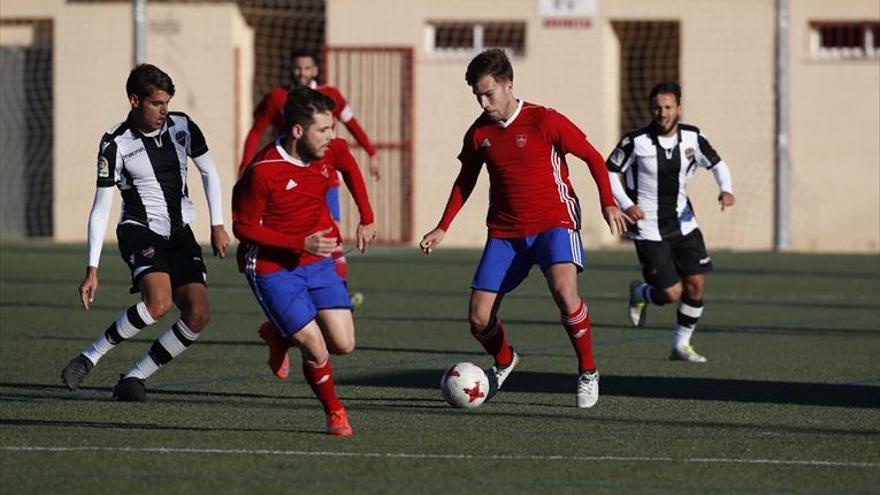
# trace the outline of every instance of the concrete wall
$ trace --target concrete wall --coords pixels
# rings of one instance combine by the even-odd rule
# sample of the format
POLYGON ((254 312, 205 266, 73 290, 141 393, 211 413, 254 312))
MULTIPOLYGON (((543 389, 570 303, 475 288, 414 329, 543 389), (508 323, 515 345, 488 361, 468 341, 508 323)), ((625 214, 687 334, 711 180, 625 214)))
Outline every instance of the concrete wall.
POLYGON ((880 2, 873 0, 849 0, 845 2, 828 2, 820 0, 791 0, 790 28, 791 104, 791 240, 793 249, 805 251, 858 251, 877 252, 880 248, 880 60, 815 60, 810 51, 810 21, 880 21, 880 2))
MULTIPOLYGON (((55 154, 54 159, 55 200, 54 205, 54 238, 59 241, 81 241, 85 239, 88 214, 94 193, 96 152, 100 137, 108 128, 125 119, 129 107, 125 90, 125 82, 132 64, 132 33, 131 6, 127 3, 69 4, 61 0, 3 0, 2 20, 47 19, 53 21, 55 154)), ((163 4, 149 4, 146 10, 147 28, 146 61, 164 69, 174 80, 177 91, 170 109, 188 113, 203 129, 223 183, 225 217, 228 225, 231 192, 244 135, 251 122, 251 88, 253 69, 253 35, 234 4, 163 4)), ((191 195, 197 206, 197 220, 194 227, 198 240, 207 243, 209 231, 207 207, 200 180, 192 165, 189 182, 191 195)), ((118 216, 120 199, 115 200, 113 219, 118 216)), ((112 226, 107 233, 107 240, 115 238, 112 226)))
MULTIPOLYGON (((483 1, 378 0, 363 3, 353 0, 329 0, 327 6, 327 42, 331 45, 403 45, 416 47, 416 117, 415 224, 418 237, 436 224, 459 166, 455 159, 465 130, 480 111, 462 77, 469 57, 451 60, 431 58, 422 39, 428 21, 514 20, 527 22, 527 55, 514 59, 515 93, 521 98, 560 109, 584 130, 595 145, 606 155, 618 140, 618 46, 610 23, 615 20, 680 20, 682 37, 682 84, 685 92, 686 120, 702 127, 733 170, 742 204, 721 216, 714 201, 718 191, 709 173, 694 182, 690 193, 711 246, 750 249, 770 248, 772 240, 771 207, 773 146, 772 89, 772 1, 752 2, 754 8, 744 15, 737 3, 720 0, 703 1, 699 10, 688 0, 659 2, 648 0, 599 2, 598 14, 589 28, 545 28, 533 0, 483 1)), ((616 245, 600 216, 595 188, 584 164, 572 156, 573 180, 584 210, 584 239, 587 245, 616 245)), ((485 174, 474 194, 453 225, 445 241, 448 245, 479 246, 485 239, 484 221, 488 189, 485 174)))
MULTIPOLYGON (((327 44, 363 46, 400 45, 416 47, 415 158, 416 235, 420 235, 435 226, 458 168, 455 158, 463 132, 480 112, 462 78, 468 59, 432 59, 423 40, 428 21, 510 20, 527 22, 527 55, 513 60, 517 96, 559 109, 585 130, 599 150, 607 154, 619 138, 619 48, 612 21, 674 20, 680 22, 681 44, 680 66, 685 121, 699 126, 732 169, 738 205, 722 214, 716 204, 717 188, 710 173, 700 173, 688 190, 711 248, 770 249, 773 245, 774 171, 774 49, 775 9, 773 0, 667 0, 600 0, 590 28, 544 27, 534 0, 373 0, 327 0, 327 44)), ((880 247, 880 207, 878 203, 880 83, 878 61, 814 62, 808 54, 808 20, 847 19, 878 20, 880 4, 872 0, 829 2, 821 0, 791 0, 792 194, 792 247, 796 250, 823 251, 877 251, 880 247), (828 163, 845 172, 830 175, 828 163), (841 194, 853 199, 841 204, 841 194)), ((487 189, 485 174, 468 205, 463 209, 445 240, 448 245, 479 246, 483 242, 487 189)), ((585 209, 584 240, 589 245, 618 245, 607 233, 596 207, 595 189, 581 163, 572 158, 574 183, 585 209)))
MULTIPOLYGON (((700 173, 689 190, 711 249, 770 249, 772 245, 774 181, 774 0, 600 0, 589 28, 544 27, 534 0, 327 0, 326 38, 329 45, 415 47, 415 239, 435 226, 459 166, 455 159, 463 133, 480 111, 462 77, 469 57, 437 59, 428 53, 424 35, 428 21, 524 21, 527 25, 526 56, 513 59, 517 96, 559 109, 579 125, 606 155, 618 140, 620 69, 618 41, 610 23, 629 20, 674 20, 680 22, 684 120, 701 127, 733 171, 738 206, 722 214, 716 204, 717 189, 710 173, 700 173)), ((816 61, 809 50, 809 21, 880 19, 880 4, 875 0, 790 0, 791 130, 792 194, 791 239, 794 250, 878 252, 880 241, 880 61, 816 61)), ((128 109, 123 87, 131 62, 131 24, 129 3, 69 4, 62 0, 3 0, 0 20, 40 19, 53 21, 55 124, 55 239, 65 241, 82 241, 94 187, 94 159, 98 139, 103 131, 124 117, 128 109)), ((253 72, 253 36, 234 4, 192 3, 149 4, 147 58, 170 73, 179 89, 171 107, 190 113, 203 128, 222 174, 226 211, 241 144, 251 119, 251 79, 253 72)), ((480 246, 484 240, 488 189, 485 174, 446 239, 447 245, 480 246)), ((587 245, 616 246, 600 217, 594 187, 583 163, 572 157, 573 181, 584 208, 584 238, 587 245)), ((207 240, 207 215, 199 182, 194 175, 190 187, 200 210, 196 227, 199 239, 207 240)), ((0 42, 27 43, 27 28, 0 25, 0 42)))

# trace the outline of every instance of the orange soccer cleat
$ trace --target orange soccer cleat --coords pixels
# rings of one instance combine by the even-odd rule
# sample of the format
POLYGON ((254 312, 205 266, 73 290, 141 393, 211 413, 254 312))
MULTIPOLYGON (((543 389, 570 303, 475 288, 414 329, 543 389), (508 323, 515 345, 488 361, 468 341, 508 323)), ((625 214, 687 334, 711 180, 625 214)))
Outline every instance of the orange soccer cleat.
POLYGON ((332 411, 327 414, 327 433, 336 436, 349 436, 353 434, 353 430, 348 421, 347 414, 345 409, 338 409, 340 410, 332 411))
POLYGON ((283 340, 275 330, 271 323, 265 321, 259 329, 258 333, 261 339, 265 341, 269 349, 269 353, 267 363, 270 368, 276 377, 281 380, 286 380, 289 374, 289 368, 290 364, 288 350, 290 345, 283 340))

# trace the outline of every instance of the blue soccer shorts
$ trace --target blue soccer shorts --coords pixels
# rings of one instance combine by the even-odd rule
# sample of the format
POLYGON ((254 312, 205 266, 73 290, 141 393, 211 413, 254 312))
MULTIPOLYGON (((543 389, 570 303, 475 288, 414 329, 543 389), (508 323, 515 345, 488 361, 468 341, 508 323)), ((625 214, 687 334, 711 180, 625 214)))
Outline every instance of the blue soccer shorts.
POLYGON ((340 196, 339 186, 334 186, 329 188, 328 188, 325 194, 325 201, 333 219, 337 224, 341 218, 340 196))
POLYGON ((500 293, 512 292, 527 276, 533 264, 538 264, 544 273, 551 265, 561 263, 575 263, 579 272, 583 270, 583 262, 584 254, 579 232, 565 228, 553 228, 532 236, 506 239, 488 237, 483 254, 473 279, 472 289, 500 293))
POLYGON ((257 300, 268 318, 284 337, 288 337, 300 330, 316 317, 318 310, 329 309, 352 309, 351 303, 343 279, 336 273, 333 260, 328 258, 320 261, 300 266, 290 270, 280 270, 269 274, 261 275, 248 274, 248 281, 257 300))

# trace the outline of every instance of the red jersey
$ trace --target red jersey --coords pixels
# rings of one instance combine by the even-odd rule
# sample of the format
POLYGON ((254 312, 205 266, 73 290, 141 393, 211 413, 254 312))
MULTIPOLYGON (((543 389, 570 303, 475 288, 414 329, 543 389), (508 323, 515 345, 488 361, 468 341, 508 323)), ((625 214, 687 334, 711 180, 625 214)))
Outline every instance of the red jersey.
MULTIPOLYGON (((245 169, 255 156, 261 138, 266 129, 271 125, 275 136, 285 133, 285 124, 283 116, 283 109, 286 103, 289 89, 282 87, 276 87, 269 92, 259 104, 254 114, 254 123, 246 138, 242 160, 239 170, 239 176, 243 173, 245 169)), ((333 99, 336 105, 332 112, 335 118, 342 122, 360 145, 365 149, 369 156, 375 155, 376 151, 360 124, 354 117, 354 113, 339 90, 329 85, 318 85, 313 82, 312 88, 333 99)), ((335 179, 337 185, 339 179, 335 179)))
POLYGON ((292 268, 325 259, 304 251, 305 237, 319 231, 332 229, 326 237, 341 237, 325 203, 325 194, 339 170, 358 207, 362 224, 372 224, 374 220, 363 177, 345 141, 334 138, 323 158, 305 163, 289 155, 279 140, 263 148, 234 186, 232 210, 234 235, 240 240, 237 255, 240 270, 261 274, 292 268))
POLYGON ((487 165, 490 182, 490 202, 487 219, 490 236, 500 238, 526 237, 552 228, 563 227, 580 230, 580 209, 578 199, 571 185, 565 155, 570 152, 586 162, 597 185, 602 208, 615 205, 604 159, 589 142, 583 132, 565 117, 552 109, 521 101, 513 115, 507 121, 499 123, 482 114, 467 131, 460 154, 461 170, 457 178, 438 227, 448 232, 450 224, 474 188, 483 164, 487 165))

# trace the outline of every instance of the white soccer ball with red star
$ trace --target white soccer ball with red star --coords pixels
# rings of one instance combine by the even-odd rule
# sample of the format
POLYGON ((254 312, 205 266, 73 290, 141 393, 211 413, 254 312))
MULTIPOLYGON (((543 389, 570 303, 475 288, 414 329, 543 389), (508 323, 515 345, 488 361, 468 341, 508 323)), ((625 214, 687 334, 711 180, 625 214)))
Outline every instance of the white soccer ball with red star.
POLYGON ((475 408, 482 404, 486 399, 489 392, 489 381, 486 374, 480 367, 468 362, 460 362, 450 367, 444 374, 441 380, 441 390, 446 401, 454 407, 465 408, 475 408))

